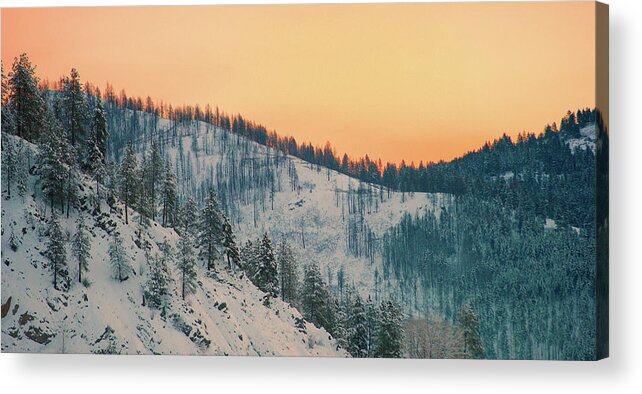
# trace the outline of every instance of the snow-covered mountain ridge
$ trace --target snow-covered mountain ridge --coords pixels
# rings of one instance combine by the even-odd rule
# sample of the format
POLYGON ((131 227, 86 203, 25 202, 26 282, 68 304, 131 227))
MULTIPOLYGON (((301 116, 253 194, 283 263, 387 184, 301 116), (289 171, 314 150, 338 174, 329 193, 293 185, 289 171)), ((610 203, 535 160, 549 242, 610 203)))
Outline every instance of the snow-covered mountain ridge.
MULTIPOLYGON (((68 237, 74 231, 81 212, 90 232, 91 256, 86 284, 78 283, 77 267, 72 257, 68 256, 72 285, 67 292, 54 290, 47 257, 43 255, 47 241, 47 222, 50 216, 48 203, 41 195, 36 176, 29 175, 25 196, 14 195, 2 201, 2 352, 76 353, 175 354, 282 356, 346 356, 326 331, 304 321, 297 310, 278 299, 271 299, 268 305, 264 304, 264 293, 259 290, 240 272, 229 271, 223 262, 218 262, 216 271, 209 274, 199 265, 197 292, 182 301, 175 273, 170 286, 171 300, 166 311, 162 312, 143 305, 142 290, 148 268, 146 257, 159 252, 159 245, 165 242, 174 246, 178 238, 175 232, 154 222, 141 234, 150 245, 147 253, 139 246, 136 219, 125 225, 121 204, 115 214, 107 215, 109 208, 103 201, 100 213, 94 211, 90 196, 94 193, 94 184, 87 179, 81 184, 80 213, 73 210, 68 218, 60 217, 61 226, 68 237), (112 279, 107 249, 114 232, 120 233, 134 273, 122 283, 112 279)), ((36 147, 12 136, 6 136, 10 144, 22 143, 34 152, 36 147)))
MULTIPOLYGON (((164 157, 176 171, 180 195, 202 202, 210 186, 214 185, 231 220, 240 245, 248 240, 256 240, 266 231, 275 242, 286 239, 294 250, 301 269, 306 263, 314 262, 320 265, 331 288, 338 290, 339 271, 346 277, 346 285, 354 285, 363 295, 378 298, 383 295, 394 295, 396 287, 391 276, 384 281, 384 271, 380 251, 380 241, 386 231, 398 223, 405 214, 420 215, 428 211, 437 214, 453 199, 450 195, 439 193, 394 192, 378 185, 363 182, 333 170, 313 164, 203 122, 193 121, 175 125, 166 119, 149 120, 154 115, 138 113, 144 138, 133 141, 134 148, 142 155, 148 151, 152 141, 157 141, 164 157), (156 134, 150 126, 145 130, 145 125, 155 125, 156 134)), ((128 111, 128 116, 134 116, 133 111, 128 111)))

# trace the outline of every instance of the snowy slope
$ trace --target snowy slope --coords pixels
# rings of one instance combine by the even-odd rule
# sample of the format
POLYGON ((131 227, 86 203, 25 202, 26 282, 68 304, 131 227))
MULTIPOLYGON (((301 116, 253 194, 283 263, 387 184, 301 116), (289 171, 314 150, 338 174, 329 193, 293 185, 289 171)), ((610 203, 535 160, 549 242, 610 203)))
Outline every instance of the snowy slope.
MULTIPOLYGON (((108 218, 109 207, 103 204, 102 211, 105 216, 91 216, 87 198, 82 207, 90 233, 92 255, 87 276, 91 284, 87 287, 75 280, 69 292, 56 291, 52 285, 52 274, 43 255, 47 240, 45 233, 50 208, 40 196, 33 197, 35 177, 30 176, 27 195, 2 201, 2 352, 79 353, 113 351, 125 354, 191 354, 216 355, 293 356, 346 356, 326 331, 302 320, 299 311, 278 300, 271 300, 269 307, 263 304, 264 294, 254 286, 239 272, 228 272, 219 261, 216 273, 210 277, 199 267, 197 292, 182 302, 177 279, 171 283, 172 299, 168 314, 163 318, 159 312, 142 305, 141 289, 146 277, 147 266, 144 252, 134 242, 137 238, 134 211, 130 225, 125 224, 122 210, 108 218), (122 283, 111 278, 107 249, 114 230, 121 234, 135 274, 122 283), (9 240, 13 231, 19 240, 16 252, 11 249, 9 240)), ((150 228, 142 234, 152 244, 151 255, 158 251, 158 244, 166 240, 174 245, 178 235, 152 221, 150 228)), ((63 230, 72 235, 79 214, 73 211, 70 218, 61 217, 63 230)), ((70 278, 77 278, 77 268, 69 255, 70 278)), ((82 193, 86 196, 92 193, 93 184, 86 182, 82 193)), ((16 137, 9 136, 10 141, 18 141, 16 137)))
MULTIPOLYGON (((372 184, 365 183, 332 170, 314 165, 293 156, 287 156, 275 150, 201 122, 195 122, 172 129, 166 119, 161 119, 158 124, 164 153, 171 161, 178 174, 179 189, 184 196, 202 196, 209 185, 214 185, 227 203, 227 213, 231 218, 240 244, 258 238, 266 231, 276 243, 284 237, 293 246, 301 267, 313 261, 320 265, 331 287, 337 287, 337 273, 341 268, 346 272, 347 283, 353 284, 365 295, 378 296, 397 289, 392 280, 382 283, 383 270, 379 247, 379 242, 385 231, 399 222, 405 213, 418 214, 428 211, 440 212, 441 208, 448 205, 451 196, 441 194, 392 192, 372 184), (262 183, 259 173, 275 178, 275 185, 250 186, 250 190, 238 196, 226 197, 225 191, 237 188, 236 182, 242 173, 252 185, 262 183), (350 236, 356 247, 350 248, 348 244, 350 236), (176 137, 167 137, 173 133, 174 129, 176 137), (181 175, 186 172, 192 175, 181 175)), ((139 152, 143 152, 150 144, 138 143, 139 152)))

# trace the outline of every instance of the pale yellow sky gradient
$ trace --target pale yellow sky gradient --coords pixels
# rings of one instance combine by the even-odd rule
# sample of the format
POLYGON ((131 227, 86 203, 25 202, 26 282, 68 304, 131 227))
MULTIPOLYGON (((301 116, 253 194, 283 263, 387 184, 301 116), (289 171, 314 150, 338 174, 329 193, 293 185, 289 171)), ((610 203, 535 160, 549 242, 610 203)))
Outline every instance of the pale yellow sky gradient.
POLYGON ((102 88, 108 80, 118 89, 125 88, 129 96, 148 96, 176 104, 211 104, 261 123, 277 132, 321 145, 329 139, 340 153, 346 151, 353 157, 368 155, 391 161, 433 161, 452 158, 506 132, 513 136, 522 131, 540 132, 546 123, 556 121, 568 110, 595 106, 595 6, 593 2, 565 3, 543 2, 535 3, 473 3, 149 7, 2 9, 2 59, 7 70, 18 53, 26 52, 37 67, 38 76, 54 80, 76 66, 83 80, 90 80, 102 88))

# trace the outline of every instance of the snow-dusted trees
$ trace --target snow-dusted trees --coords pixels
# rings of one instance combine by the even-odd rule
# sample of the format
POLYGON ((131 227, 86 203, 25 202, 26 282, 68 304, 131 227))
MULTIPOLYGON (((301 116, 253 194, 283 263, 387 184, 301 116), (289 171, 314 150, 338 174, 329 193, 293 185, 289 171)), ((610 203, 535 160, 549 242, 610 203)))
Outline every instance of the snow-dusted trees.
POLYGON ((55 289, 66 291, 69 287, 70 281, 67 263, 67 253, 66 249, 67 239, 61 227, 57 216, 54 214, 51 218, 48 226, 49 240, 46 251, 46 255, 50 261, 50 265, 53 272, 53 284, 55 289))
POLYGON ((85 126, 87 113, 87 109, 85 101, 85 97, 78 72, 75 68, 72 68, 70 75, 64 78, 62 91, 63 97, 63 104, 65 121, 65 127, 69 136, 70 143, 73 147, 82 142, 85 136, 85 126))
POLYGON ((108 135, 106 127, 106 123, 104 115, 104 111, 102 107, 101 100, 98 98, 91 125, 90 135, 85 147, 85 161, 83 167, 85 171, 95 179, 96 183, 96 191, 97 203, 100 199, 100 185, 104 180, 106 173, 106 140, 108 135))
MULTIPOLYGON (((12 70, 9 74, 7 83, 10 106, 15 118, 15 129, 16 135, 32 142, 37 140, 42 126, 43 117, 46 107, 37 86, 38 80, 35 74, 35 68, 31 63, 26 54, 21 54, 13 63, 12 70)), ((5 116, 3 107, 3 118, 5 116)))
POLYGON ((353 357, 362 358, 368 357, 368 338, 367 323, 366 308, 360 296, 357 294, 351 309, 348 321, 349 330, 348 333, 348 350, 353 357))
POLYGON ((56 200, 60 203, 61 210, 63 213, 66 200, 68 210, 76 195, 78 176, 74 149, 68 143, 64 136, 64 133, 60 124, 50 112, 47 112, 41 139, 40 147, 37 159, 37 168, 41 178, 42 184, 45 194, 49 197, 52 209, 56 200))
POLYGON ((369 358, 375 357, 376 347, 377 331, 379 326, 380 316, 379 310, 369 295, 365 302, 366 318, 366 327, 367 349, 367 353, 369 358))
POLYGON ((331 334, 336 340, 339 347, 346 349, 348 349, 349 345, 350 331, 351 333, 349 318, 350 311, 348 309, 346 304, 341 302, 335 298, 331 298, 333 309, 333 320, 331 326, 331 334))
POLYGON ((191 235, 185 234, 180 237, 178 244, 178 255, 176 260, 176 264, 178 269, 180 278, 182 299, 185 299, 186 295, 193 294, 196 289, 196 279, 197 275, 196 268, 196 262, 194 256, 194 252, 193 241, 191 235))
POLYGON ((403 315, 400 307, 396 302, 389 300, 381 304, 380 309, 380 319, 377 332, 377 345, 375 357, 388 358, 399 358, 402 356, 403 336, 403 315))
POLYGON ((126 151, 120 166, 119 183, 118 181, 119 186, 120 196, 125 205, 125 223, 128 224, 128 208, 136 202, 138 181, 137 174, 137 159, 131 143, 127 147, 126 151))
POLYGON ((164 310, 169 303, 169 286, 171 279, 168 266, 168 262, 172 257, 172 252, 168 245, 164 245, 162 253, 149 259, 149 269, 147 281, 145 285, 144 294, 148 305, 152 308, 164 310))
POLYGON ((236 243, 236 239, 230 222, 226 215, 223 212, 223 243, 222 245, 224 249, 228 264, 228 266, 232 271, 236 265, 238 265, 240 257, 240 251, 236 243))
POLYGON ((196 203, 191 197, 178 207, 174 227, 180 235, 191 235, 193 238, 197 236, 199 225, 198 208, 196 203))
POLYGON ((17 170, 20 162, 20 158, 17 153, 13 143, 9 139, 6 134, 2 133, 2 174, 4 177, 8 199, 11 198, 11 190, 15 180, 17 179, 17 170))
POLYGON ((44 143, 40 147, 37 158, 37 171, 41 178, 42 186, 45 194, 49 199, 52 210, 57 199, 61 204, 64 197, 64 177, 65 168, 62 157, 64 155, 62 151, 67 148, 62 129, 59 123, 53 116, 49 116, 46 121, 43 141, 44 143))
POLYGON ((78 282, 82 284, 82 276, 83 272, 87 272, 89 268, 88 263, 90 258, 91 246, 83 216, 81 215, 78 221, 77 228, 72 240, 72 254, 77 259, 78 265, 78 282))
POLYGON ((282 239, 278 248, 277 258, 279 270, 279 278, 281 294, 282 299, 291 304, 296 303, 299 286, 299 280, 296 260, 292 249, 285 239, 282 239))
POLYGON ((96 106, 93 114, 92 125, 91 123, 93 144, 97 147, 103 159, 103 163, 106 163, 107 153, 106 148, 108 135, 105 113, 100 96, 98 96, 96 102, 96 106))
POLYGON ((242 266, 241 267, 248 277, 251 279, 256 271, 257 264, 258 248, 258 242, 256 246, 250 239, 240 248, 240 257, 242 266))
POLYGON ((464 345, 463 351, 466 358, 480 359, 484 357, 484 348, 479 331, 479 320, 473 308, 469 304, 465 304, 460 311, 459 316, 459 324, 463 333, 464 345))
POLYGON ((171 163, 167 161, 164 171, 164 175, 162 189, 162 221, 163 227, 170 223, 174 226, 176 225, 177 193, 177 189, 176 178, 172 169, 171 163))
POLYGON ((144 203, 140 213, 152 219, 155 219, 159 197, 164 187, 165 180, 164 175, 165 166, 157 143, 153 141, 148 157, 141 165, 142 175, 141 179, 144 191, 141 196, 141 202, 144 201, 144 203))
POLYGON ((9 86, 8 79, 4 72, 4 68, 2 64, 2 104, 1 108, 2 114, 0 121, 1 121, 1 129, 2 133, 11 134, 16 134, 16 119, 13 106, 13 103, 9 101, 9 86))
POLYGON ((304 279, 301 297, 301 301, 302 313, 306 319, 320 327, 324 327, 330 331, 333 319, 332 312, 332 301, 319 267, 316 263, 311 263, 306 266, 304 272, 304 279))
POLYGON ((201 211, 199 223, 198 244, 200 248, 200 255, 202 259, 206 261, 206 265, 208 270, 212 268, 215 260, 221 257, 220 249, 223 243, 223 229, 224 225, 223 214, 220 208, 218 197, 214 189, 210 189, 209 194, 205 202, 205 205, 201 211))
POLYGON ((267 233, 265 233, 258 248, 257 263, 256 270, 252 278, 253 283, 260 289, 273 297, 277 297, 279 292, 278 281, 278 276, 277 265, 271 241, 267 233))
POLYGON ((131 272, 130 259, 124 248, 122 240, 118 233, 114 233, 113 239, 109 246, 108 252, 110 257, 110 262, 112 270, 112 277, 121 282, 125 281, 129 276, 131 272))

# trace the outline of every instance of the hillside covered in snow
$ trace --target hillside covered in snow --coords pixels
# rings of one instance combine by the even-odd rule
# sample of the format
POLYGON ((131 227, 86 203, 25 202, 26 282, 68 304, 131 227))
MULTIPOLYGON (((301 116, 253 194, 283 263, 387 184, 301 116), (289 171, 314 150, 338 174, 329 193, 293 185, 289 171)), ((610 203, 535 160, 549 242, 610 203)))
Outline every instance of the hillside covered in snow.
POLYGON ((29 59, 23 54, 14 64, 10 80, 3 79, 2 156, 2 351, 155 354, 263 355, 529 359, 594 359, 598 353, 596 333, 596 281, 596 234, 609 228, 596 205, 596 170, 608 142, 595 109, 569 111, 559 125, 547 125, 541 133, 521 133, 515 140, 506 134, 449 162, 384 164, 367 156, 357 159, 336 153, 329 142, 323 148, 282 136, 238 115, 231 116, 208 107, 175 106, 115 94, 109 84, 103 96, 92 84, 82 85, 75 69, 54 88, 38 87, 29 59))
MULTIPOLYGON (((257 143, 223 129, 201 122, 174 123, 166 119, 150 119, 150 114, 126 112, 124 116, 135 118, 142 124, 154 125, 157 131, 143 128, 141 133, 144 137, 135 139, 132 145, 142 159, 153 141, 158 144, 161 154, 176 171, 179 195, 194 198, 201 206, 209 188, 213 185, 241 243, 258 239, 267 232, 274 241, 287 240, 298 258, 301 270, 310 261, 320 265, 329 285, 338 291, 340 287, 353 285, 365 295, 378 299, 382 292, 393 293, 392 278, 384 282, 382 261, 380 257, 380 242, 386 230, 399 223, 404 214, 422 215, 426 212, 440 213, 441 208, 449 204, 450 196, 440 193, 397 192, 379 185, 363 182, 338 172, 303 160, 257 143)), ((115 158, 123 152, 125 145, 114 150, 115 158)))
MULTIPOLYGON (((229 271, 221 261, 214 272, 207 273, 201 266, 196 267, 198 280, 195 292, 184 300, 180 297, 179 275, 172 265, 169 288, 171 300, 164 310, 156 310, 143 305, 142 292, 149 269, 149 256, 162 255, 161 248, 166 244, 175 249, 178 237, 174 230, 164 228, 154 221, 139 237, 136 226, 125 224, 121 205, 115 214, 109 214, 111 208, 103 201, 98 211, 91 202, 95 187, 90 181, 82 182, 79 209, 60 217, 60 225, 67 238, 73 235, 81 218, 86 224, 89 235, 91 256, 87 272, 82 282, 78 282, 78 268, 70 261, 69 275, 72 279, 66 292, 54 289, 48 259, 44 255, 48 238, 48 221, 51 211, 36 182, 38 178, 30 174, 26 180, 25 193, 2 201, 2 352, 157 354, 248 355, 261 356, 345 356, 328 333, 305 321, 297 310, 277 298, 265 303, 265 294, 256 288, 241 271, 229 271), (124 249, 130 260, 131 274, 122 283, 114 278, 107 251, 115 233, 119 235, 124 249)), ((19 138, 8 136, 4 144, 22 145, 23 152, 30 151, 35 158, 35 147, 19 138)), ((137 214, 131 211, 134 223, 137 214)))

